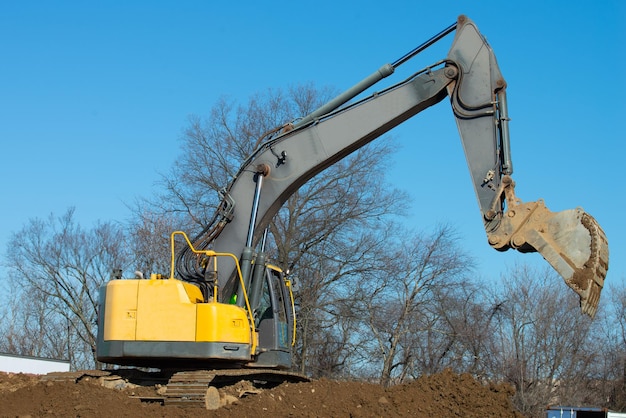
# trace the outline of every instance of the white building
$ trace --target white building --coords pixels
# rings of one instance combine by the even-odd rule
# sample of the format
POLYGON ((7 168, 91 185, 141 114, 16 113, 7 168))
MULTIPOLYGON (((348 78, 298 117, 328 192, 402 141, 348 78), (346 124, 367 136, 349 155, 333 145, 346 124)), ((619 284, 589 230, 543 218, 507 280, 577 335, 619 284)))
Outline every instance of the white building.
POLYGON ((61 372, 70 370, 70 362, 68 361, 26 356, 22 356, 0 353, 0 372, 22 373, 39 374, 46 374, 52 372, 61 372))

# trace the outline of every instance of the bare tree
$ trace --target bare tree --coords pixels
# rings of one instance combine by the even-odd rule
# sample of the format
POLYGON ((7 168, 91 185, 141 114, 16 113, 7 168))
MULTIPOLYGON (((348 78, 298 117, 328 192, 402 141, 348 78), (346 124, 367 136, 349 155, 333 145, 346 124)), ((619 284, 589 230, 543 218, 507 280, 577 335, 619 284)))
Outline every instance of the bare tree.
POLYGON ((172 232, 180 229, 181 225, 172 217, 161 213, 146 209, 139 203, 135 209, 133 218, 126 227, 126 234, 128 238, 129 249, 132 253, 133 265, 136 271, 140 272, 143 277, 148 278, 151 273, 162 274, 169 274, 171 266, 171 251, 170 240, 172 232))
POLYGON ((590 376, 588 389, 589 395, 594 403, 616 411, 626 411, 626 287, 618 284, 612 284, 605 293, 608 297, 603 304, 602 316, 596 318, 593 325, 593 343, 594 359, 590 376))
POLYGON ((493 321, 494 313, 499 309, 497 304, 489 304, 485 290, 489 286, 478 278, 474 277, 470 280, 455 281, 454 286, 443 287, 436 289, 434 303, 435 315, 437 319, 436 332, 446 338, 439 338, 446 340, 444 353, 447 358, 444 365, 456 371, 469 373, 482 380, 488 379, 491 375, 489 352, 493 333, 493 321))
POLYGON ((615 288, 614 295, 615 317, 616 321, 619 325, 619 332, 617 335, 617 349, 618 357, 621 357, 621 361, 617 360, 617 367, 614 369, 621 371, 621 376, 616 377, 616 383, 613 396, 613 406, 617 410, 626 411, 626 287, 623 286, 619 289, 615 288))
POLYGON ((380 363, 380 382, 384 385, 403 381, 407 376, 440 371, 445 367, 447 357, 454 340, 448 331, 438 326, 444 323, 436 308, 436 297, 443 289, 456 287, 471 267, 471 259, 455 244, 457 238, 449 226, 440 226, 430 235, 418 234, 408 237, 404 234, 395 236, 395 240, 389 240, 384 247, 379 248, 379 269, 370 272, 370 277, 365 276, 360 284, 359 313, 366 321, 370 337, 375 346, 371 347, 370 355, 380 363))
MULTIPOLYGON (((71 348, 69 355, 74 367, 93 367, 95 362, 96 322, 99 287, 109 279, 114 268, 126 268, 128 260, 127 250, 122 229, 111 223, 98 223, 92 230, 84 230, 74 221, 74 210, 70 209, 62 216, 57 218, 51 215, 46 221, 36 219, 32 220, 20 231, 14 234, 10 240, 7 258, 12 286, 20 289, 20 299, 39 298, 35 331, 48 325, 53 329, 54 325, 66 327, 65 340, 71 348)), ((22 305, 26 310, 29 305, 22 305)))
POLYGON ((299 339, 296 354, 296 362, 301 372, 306 372, 317 377, 327 377, 336 376, 338 372, 348 375, 354 373, 345 367, 362 348, 362 343, 359 339, 362 329, 360 319, 354 312, 355 298, 355 285, 380 262, 377 256, 379 249, 383 247, 388 234, 384 229, 379 233, 363 233, 341 238, 333 235, 302 255, 298 265, 298 290, 297 294, 299 339), (332 356, 321 354, 333 352, 332 356))
POLYGON ((497 298, 501 303, 495 317, 498 326, 493 355, 497 360, 501 378, 514 386, 516 390, 514 402, 521 412, 530 416, 539 416, 546 405, 561 401, 581 400, 581 395, 587 393, 586 387, 594 354, 590 344, 593 340, 591 331, 592 324, 588 317, 580 315, 577 302, 561 285, 560 279, 549 269, 538 271, 522 264, 503 277, 503 285, 498 289, 497 298))
POLYGON ((0 316, 0 352, 58 359, 69 359, 69 350, 67 329, 65 321, 48 309, 50 297, 36 289, 30 289, 26 291, 22 286, 11 289, 10 294, 5 294, 6 300, 3 312, 0 316))
POLYGON ((177 221, 188 222, 187 228, 196 223, 196 228, 205 226, 212 217, 219 202, 218 192, 228 185, 241 165, 266 135, 285 124, 309 113, 331 97, 332 89, 316 89, 309 85, 292 87, 288 92, 269 89, 265 92, 253 95, 245 106, 238 106, 231 100, 224 97, 215 104, 206 117, 191 115, 181 138, 181 155, 176 160, 170 172, 162 177, 163 193, 156 199, 149 200, 151 206, 166 213, 179 215, 177 221))

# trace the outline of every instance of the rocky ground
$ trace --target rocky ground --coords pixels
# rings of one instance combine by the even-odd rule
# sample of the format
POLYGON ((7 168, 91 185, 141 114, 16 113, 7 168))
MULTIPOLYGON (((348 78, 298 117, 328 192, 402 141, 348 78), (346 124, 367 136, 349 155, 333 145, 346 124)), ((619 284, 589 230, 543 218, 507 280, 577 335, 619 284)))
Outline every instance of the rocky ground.
POLYGON ((231 416, 244 417, 270 416, 275 417, 509 417, 523 418, 511 405, 512 389, 503 385, 483 385, 468 375, 458 375, 448 371, 439 374, 425 377, 412 382, 387 388, 369 383, 320 379, 306 383, 285 383, 272 389, 252 390, 240 386, 222 389, 222 398, 231 402, 212 412, 200 407, 188 408, 161 405, 157 400, 163 389, 157 385, 147 386, 136 386, 92 375, 83 375, 79 378, 63 381, 45 380, 40 376, 0 373, 0 417, 181 417, 192 416, 225 417, 231 416))

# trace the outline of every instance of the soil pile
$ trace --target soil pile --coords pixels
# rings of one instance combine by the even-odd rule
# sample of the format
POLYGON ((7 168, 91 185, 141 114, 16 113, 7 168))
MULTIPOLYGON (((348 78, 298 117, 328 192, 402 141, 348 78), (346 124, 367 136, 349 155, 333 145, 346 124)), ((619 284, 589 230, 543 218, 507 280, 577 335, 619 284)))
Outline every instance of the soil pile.
POLYGON ((179 417, 192 416, 227 417, 231 416, 248 417, 268 416, 277 417, 478 417, 504 417, 523 418, 511 405, 512 390, 507 385, 483 385, 468 375, 459 375, 447 371, 442 373, 424 377, 409 383, 386 388, 371 383, 335 381, 323 379, 305 383, 287 383, 253 394, 248 391, 241 391, 241 397, 230 395, 235 402, 214 411, 208 411, 202 408, 182 408, 145 401, 158 396, 159 387, 103 387, 101 379, 88 377, 73 381, 41 381, 40 377, 20 374, 0 374, 0 416, 95 417, 179 417))

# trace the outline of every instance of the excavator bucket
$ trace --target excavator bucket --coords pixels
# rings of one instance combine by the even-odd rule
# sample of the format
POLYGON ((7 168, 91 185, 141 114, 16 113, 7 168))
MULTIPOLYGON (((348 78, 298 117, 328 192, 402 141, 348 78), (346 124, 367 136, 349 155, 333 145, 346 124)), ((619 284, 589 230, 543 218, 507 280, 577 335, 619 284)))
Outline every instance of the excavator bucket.
POLYGON ((502 221, 498 228, 488 235, 490 244, 499 251, 513 248, 523 252, 539 252, 563 278, 568 286, 579 295, 582 312, 593 318, 597 310, 601 293, 608 268, 609 256, 608 243, 605 233, 595 219, 580 208, 555 213, 547 209, 542 200, 524 203, 515 199, 511 188, 507 197, 509 203, 507 211, 503 214, 502 221))
POLYGON ((541 254, 563 278, 568 286, 579 295, 581 308, 583 312, 591 317, 595 316, 608 268, 608 243, 603 230, 592 216, 580 209, 567 210, 555 213, 551 212, 544 206, 538 206, 537 214, 537 221, 532 221, 527 224, 526 231, 527 242, 541 254))

